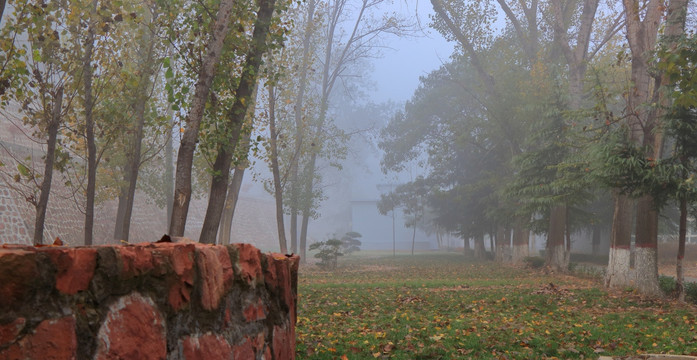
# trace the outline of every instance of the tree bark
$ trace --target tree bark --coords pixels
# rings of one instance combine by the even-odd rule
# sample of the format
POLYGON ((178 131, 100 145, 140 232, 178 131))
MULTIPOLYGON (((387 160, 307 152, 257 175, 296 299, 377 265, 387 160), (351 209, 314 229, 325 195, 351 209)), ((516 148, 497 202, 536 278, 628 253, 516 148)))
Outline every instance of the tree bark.
POLYGON ((496 233, 496 245, 495 260, 498 262, 508 262, 507 255, 509 248, 510 240, 508 234, 510 230, 502 226, 499 226, 496 233))
POLYGON ((229 185, 225 202, 225 206, 222 213, 222 218, 219 233, 218 243, 224 245, 229 245, 231 241, 232 225, 234 217, 236 206, 239 199, 239 193, 244 176, 245 171, 245 167, 239 166, 234 169, 232 180, 229 185))
POLYGON ((624 288, 632 285, 633 281, 630 270, 631 241, 632 229, 631 231, 633 201, 626 195, 614 190, 614 207, 613 220, 611 232, 611 244, 608 265, 605 277, 605 286, 611 288, 624 288))
POLYGON ((46 116, 48 125, 47 128, 48 137, 43 180, 41 184, 39 200, 36 206, 36 212, 33 241, 34 245, 41 245, 43 242, 43 235, 46 212, 50 193, 57 140, 58 131, 61 120, 62 101, 64 91, 61 85, 53 94, 53 101, 50 115, 46 116))
POLYGON ((636 286, 638 291, 645 295, 659 297, 663 295, 662 291, 658 283, 657 239, 658 231, 658 213, 652 197, 647 195, 638 199, 637 204, 636 227, 635 272, 636 270, 636 286))
POLYGON ((685 249, 687 226, 687 217, 688 213, 687 208, 687 199, 685 195, 680 198, 680 214, 679 229, 678 250, 676 262, 676 275, 677 280, 676 288, 678 301, 685 302, 684 274, 683 263, 685 249))
POLYGON ((595 223, 592 229, 592 255, 594 256, 598 256, 600 255, 601 233, 601 229, 600 225, 596 224, 595 223))
MULTIPOLYGON (((632 56, 631 71, 632 87, 627 94, 627 115, 633 139, 637 144, 649 147, 647 157, 653 157, 660 152, 662 145, 661 135, 654 131, 659 125, 660 121, 657 112, 645 110, 642 106, 650 101, 652 97, 651 89, 661 83, 655 81, 649 73, 650 50, 655 46, 664 10, 664 2, 659 0, 650 0, 645 4, 645 9, 640 7, 639 0, 623 0, 626 22, 626 35, 632 56)), ((637 206, 636 237, 636 284, 640 293, 651 296, 658 296, 662 294, 658 283, 657 260, 657 238, 658 214, 652 197, 648 195, 639 199, 637 206)))
POLYGON ((175 179, 174 199, 169 231, 170 236, 184 236, 186 222, 191 195, 191 175, 194 153, 199 133, 200 124, 215 73, 215 67, 218 63, 223 48, 224 40, 227 34, 231 16, 234 6, 235 0, 222 0, 218 9, 217 17, 213 26, 213 34, 207 45, 205 56, 202 63, 195 89, 190 110, 186 119, 186 126, 178 152, 175 179))
MULTIPOLYGON (((283 185, 282 187, 278 158, 279 156, 278 151, 277 140, 279 135, 276 127, 275 108, 275 97, 273 85, 268 85, 269 105, 269 122, 271 161, 271 165, 273 177, 275 205, 276 209, 276 220, 279 243, 279 247, 282 253, 287 253, 287 244, 285 234, 283 200, 283 185)), ((291 244, 291 252, 297 252, 297 244, 291 244)))
MULTIPOLYGON (((221 216, 221 222, 219 230, 218 243, 227 245, 231 243, 231 235, 232 227, 236 206, 239 199, 239 194, 244 177, 246 167, 248 166, 247 160, 241 162, 235 167, 232 178, 228 187, 224 207, 221 216)), ((251 127, 253 125, 254 107, 257 92, 255 90, 252 95, 250 111, 247 113, 245 122, 251 127)), ((250 137, 245 137, 243 141, 240 145, 243 151, 237 153, 248 153, 251 141, 250 137)))
MULTIPOLYGON (((664 35, 665 41, 669 43, 672 48, 675 47, 680 36, 684 33, 689 0, 671 0, 667 9, 666 24, 664 35)), ((687 223, 687 197, 684 195, 679 198, 680 208, 680 221, 678 251, 676 261, 677 295, 679 301, 685 302, 684 276, 683 261, 685 251, 685 247, 687 223)), ((660 109, 667 109, 670 105, 670 99, 661 93, 660 88, 668 87, 670 79, 663 76, 656 80, 661 84, 659 89, 654 89, 654 98, 658 97, 658 101, 661 105, 660 109)), ((654 157, 657 159, 662 158, 663 138, 660 132, 655 135, 654 150, 654 157)))
POLYGON ((140 70, 140 77, 135 96, 135 103, 133 104, 135 127, 131 142, 130 152, 124 175, 124 182, 126 185, 121 188, 122 193, 119 197, 119 203, 117 211, 114 239, 129 241, 130 225, 139 171, 141 164, 141 158, 142 142, 144 135, 145 115, 146 105, 150 98, 148 93, 151 83, 151 78, 154 72, 153 65, 154 50, 155 42, 149 33, 150 31, 147 27, 143 29, 144 33, 142 47, 146 48, 145 55, 141 60, 143 61, 143 66, 140 70))
POLYGON ((566 205, 558 205, 550 212, 550 223, 548 232, 548 236, 546 248, 546 265, 558 271, 565 272, 568 270, 568 257, 566 254, 566 246, 565 241, 567 225, 567 212, 568 210, 566 205))
POLYGON ((6 5, 6 0, 0 0, 0 25, 2 20, 2 19, 6 5))
POLYGON ((83 62, 84 90, 85 132, 85 136, 87 144, 87 165, 88 177, 86 193, 86 201, 84 231, 84 245, 89 246, 93 244, 94 208, 96 185, 97 150, 95 141, 93 111, 94 103, 92 88, 93 73, 92 66, 92 58, 94 50, 96 13, 98 4, 98 0, 93 0, 90 15, 85 44, 85 52, 83 62))
POLYGON ((215 243, 229 178, 230 163, 232 159, 233 152, 237 147, 244 122, 255 90, 263 55, 268 47, 267 39, 275 6, 276 0, 260 0, 252 38, 252 43, 247 54, 240 81, 235 93, 236 99, 228 113, 227 120, 227 126, 231 131, 227 143, 219 146, 214 167, 215 175, 212 182, 208 205, 199 241, 203 243, 215 243))
POLYGON ((484 235, 482 234, 477 236, 474 239, 474 258, 482 260, 486 259, 486 254, 484 242, 484 235))
POLYGON ((413 257, 414 253, 415 247, 415 241, 416 231, 417 227, 415 222, 413 225, 412 246, 411 247, 411 254, 413 257))
POLYGON ((292 252, 297 253, 298 249, 298 242, 297 223, 299 195, 300 190, 299 177, 299 166, 300 156, 303 148, 305 125, 303 120, 305 93, 307 86, 308 71, 310 70, 311 40, 314 33, 314 15, 316 4, 316 0, 309 0, 305 22, 305 31, 303 35, 303 54, 299 78, 299 84, 294 107, 295 133, 295 151, 291 163, 291 250, 292 252))
POLYGON ((525 258, 529 257, 529 237, 530 231, 525 228, 523 220, 518 219, 516 222, 513 233, 513 240, 512 259, 512 263, 519 264, 523 263, 525 258))
POLYGON ((301 228, 299 242, 299 248, 301 259, 305 259, 306 257, 307 241, 307 237, 309 221, 309 215, 307 215, 307 216, 303 214, 301 222, 301 228))
POLYGON ((167 225, 165 231, 170 228, 170 223, 172 215, 173 205, 174 180, 173 176, 174 172, 173 159, 173 135, 174 121, 173 112, 170 107, 169 112, 169 127, 167 133, 167 140, 165 148, 165 190, 164 188, 165 193, 166 209, 167 209, 166 218, 167 225))
POLYGON ((232 156, 232 151, 225 146, 218 146, 216 159, 213 165, 213 174, 212 178, 208 204, 199 240, 202 243, 214 244, 217 236, 217 231, 220 225, 220 220, 226 197, 232 156))

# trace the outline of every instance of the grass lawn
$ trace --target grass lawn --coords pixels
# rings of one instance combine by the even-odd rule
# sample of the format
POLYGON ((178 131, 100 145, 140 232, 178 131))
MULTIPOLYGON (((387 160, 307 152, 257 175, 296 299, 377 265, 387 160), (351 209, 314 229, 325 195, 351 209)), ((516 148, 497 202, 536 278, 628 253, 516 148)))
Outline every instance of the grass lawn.
POLYGON ((697 354, 697 308, 675 302, 643 299, 630 292, 606 292, 599 281, 505 266, 487 262, 468 262, 460 254, 438 253, 413 256, 397 255, 352 256, 340 259, 340 268, 333 272, 323 271, 313 266, 301 266, 300 273, 296 352, 298 359, 493 359, 596 358, 601 355, 629 355, 641 353, 697 354))

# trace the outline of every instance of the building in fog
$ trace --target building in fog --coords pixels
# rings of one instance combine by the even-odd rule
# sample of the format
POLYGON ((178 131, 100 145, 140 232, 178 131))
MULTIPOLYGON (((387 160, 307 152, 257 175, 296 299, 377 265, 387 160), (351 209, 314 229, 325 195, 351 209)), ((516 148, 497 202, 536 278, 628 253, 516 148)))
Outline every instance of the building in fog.
MULTIPOLYGON (((387 193, 397 185, 390 184, 378 185, 373 188, 368 187, 362 188, 354 187, 351 205, 351 230, 361 234, 362 250, 392 250, 394 246, 398 251, 411 250, 413 233, 413 229, 405 226, 406 218, 400 207, 386 215, 379 214, 377 206, 381 194, 387 193)), ((415 250, 422 250, 437 249, 438 245, 435 235, 428 235, 417 227, 415 239, 415 250)))

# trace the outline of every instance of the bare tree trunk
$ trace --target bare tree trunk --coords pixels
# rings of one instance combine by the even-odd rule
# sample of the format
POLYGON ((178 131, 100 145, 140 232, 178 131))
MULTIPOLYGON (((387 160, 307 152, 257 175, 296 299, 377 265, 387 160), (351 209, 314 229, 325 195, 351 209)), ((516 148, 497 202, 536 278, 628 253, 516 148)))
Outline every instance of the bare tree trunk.
POLYGON ((639 198, 637 204, 636 227, 636 244, 635 257, 636 285, 639 292, 646 295, 659 297, 663 295, 658 282, 657 245, 658 223, 658 212, 651 196, 644 196, 639 198))
POLYGON ((130 151, 124 173, 124 182, 126 185, 121 188, 121 193, 119 197, 114 235, 114 239, 129 241, 130 226, 139 171, 141 164, 141 158, 142 140, 144 136, 145 114, 146 105, 149 100, 149 90, 152 83, 151 78, 154 72, 153 65, 154 50, 156 40, 150 34, 150 29, 144 26, 143 30, 143 41, 141 44, 141 50, 145 50, 145 54, 141 59, 143 65, 140 70, 140 76, 133 105, 135 127, 133 135, 130 141, 130 151))
POLYGON ((174 172, 173 161, 173 134, 172 130, 174 127, 174 121, 173 112, 170 107, 169 114, 170 123, 167 133, 167 140, 165 148, 165 190, 166 207, 167 211, 166 216, 167 225, 166 229, 170 229, 170 223, 172 215, 173 203, 174 180, 173 176, 174 172))
POLYGON ((252 44, 247 54, 239 84, 236 90, 236 98, 229 112, 227 120, 227 127, 232 130, 226 144, 218 147, 218 154, 213 168, 216 174, 213 178, 208 205, 199 241, 203 243, 215 243, 229 178, 230 164, 233 152, 237 147, 244 122, 255 90, 263 55, 268 47, 267 39, 275 6, 276 0, 260 0, 252 38, 252 44))
POLYGON ((529 257, 529 237, 530 231, 525 228, 523 219, 519 219, 516 222, 513 233, 513 241, 512 258, 512 262, 518 264, 523 263, 524 259, 529 257))
POLYGON ((416 223, 414 223, 413 226, 412 244, 411 249, 411 254, 413 257, 414 253, 415 247, 415 242, 416 228, 416 223))
POLYGON ((684 274, 683 263, 685 249, 687 226, 687 198, 683 195, 680 200, 680 218, 679 229, 678 250, 676 262, 676 275, 677 281, 676 288, 678 301, 685 302, 684 274))
POLYGON ((190 110, 186 120, 186 125, 178 153, 175 180, 174 200, 169 232, 171 236, 183 236, 184 234, 191 195, 191 175, 194 153, 199 133, 200 124, 215 73, 215 67, 218 62, 223 48, 224 40, 227 34, 231 16, 234 6, 235 0, 222 0, 218 9, 217 17, 213 26, 213 34, 206 47, 206 53, 203 59, 190 110))
POLYGON ((314 33, 314 14, 316 6, 316 0, 309 0, 305 22, 305 29, 303 41, 303 54, 300 72, 298 90, 294 107, 295 131, 295 153, 292 159, 291 168, 291 250, 294 254, 298 252, 298 244, 297 221, 299 202, 298 198, 300 189, 299 178, 299 167, 300 155, 302 151, 304 139, 303 135, 306 128, 303 119, 305 94, 307 83, 308 71, 310 70, 311 40, 314 33))
POLYGON ((235 168, 232 179, 229 185, 225 202, 225 206, 222 213, 222 219, 219 232, 218 244, 227 245, 231 243, 232 224, 237 203, 239 198, 239 194, 245 171, 245 167, 239 167, 235 168))
POLYGON ((40 190, 39 200, 36 206, 36 212, 33 241, 34 245, 39 245, 43 243, 43 235, 46 212, 50 193, 54 162, 58 131, 61 120, 61 113, 63 93, 63 86, 60 86, 53 94, 53 102, 50 116, 47 116, 48 124, 47 128, 48 138, 43 179, 40 190))
POLYGON ((476 236, 474 239, 474 258, 482 260, 486 258, 486 255, 484 241, 484 235, 483 234, 476 236))
POLYGON ((232 151, 225 146, 219 146, 217 155, 213 167, 214 176, 212 176, 211 187, 207 209, 200 236, 199 242, 203 243, 214 244, 217 236, 217 231, 220 225, 220 220, 226 197, 232 156, 232 151))
POLYGON ((548 237, 546 249, 546 265, 551 267, 557 271, 561 271, 564 272, 568 270, 568 258, 566 255, 566 247, 565 242, 567 223, 567 209, 566 205, 558 205, 550 212, 550 224, 548 232, 548 237))
POLYGON ((303 214, 302 218, 300 236, 299 240, 300 252, 301 259, 305 259, 306 258, 307 240, 308 226, 309 220, 309 215, 307 216, 303 214))
POLYGON ((505 256, 507 245, 508 240, 507 231, 509 230, 502 226, 498 226, 496 234, 496 242, 495 247, 496 245, 495 260, 497 262, 506 262, 506 256, 505 256))
POLYGON ((85 44, 85 52, 83 62, 85 122, 85 134, 87 145, 87 163, 88 179, 86 193, 86 201, 84 231, 84 245, 92 245, 93 241, 94 211, 94 206, 96 187, 97 150, 95 141, 93 111, 94 103, 92 88, 93 73, 92 66, 92 58, 94 50, 96 13, 98 4, 98 0, 93 0, 90 15, 85 44))
POLYGON ((622 194, 616 189, 614 192, 614 207, 613 220, 611 232, 611 244, 608 265, 605 277, 605 286, 612 288, 624 288, 632 285, 633 281, 630 271, 631 240, 632 230, 631 231, 633 201, 626 195, 622 194))
MULTIPOLYGON (((654 131, 660 124, 658 113, 654 111, 647 111, 643 106, 652 99, 652 89, 659 84, 649 73, 650 50, 655 46, 665 7, 664 1, 658 0, 650 0, 645 3, 635 0, 623 0, 626 23, 626 35, 632 56, 631 69, 631 76, 632 86, 627 93, 627 117, 632 133, 632 139, 638 145, 643 145, 649 147, 647 157, 652 157, 659 153, 662 146, 662 138, 659 132, 654 131)), ((657 260, 657 240, 658 212, 651 196, 644 196, 638 200, 636 228, 636 284, 638 289, 642 294, 652 296, 660 296, 661 292, 658 283, 657 260)), ((673 30, 667 28, 668 33, 673 30)))
MULTIPOLYGON (((239 163, 234 170, 232 178, 228 187, 224 207, 221 214, 221 220, 218 239, 219 244, 231 244, 231 238, 232 225, 237 203, 239 199, 239 194, 248 162, 246 160, 239 163)), ((250 127, 253 126, 254 108, 256 101, 256 90, 252 93, 251 104, 247 112, 245 121, 250 127)), ((245 137, 240 145, 243 151, 237 153, 248 153, 251 141, 250 137, 245 137)))
POLYGON ((119 206, 117 210, 117 220, 114 237, 116 239, 128 241, 130 230, 130 225, 135 195, 141 160, 142 141, 144 134, 145 112, 146 102, 148 101, 146 94, 140 93, 135 106, 135 115, 136 127, 131 142, 132 146, 130 150, 131 152, 126 165, 127 169, 124 174, 125 178, 126 186, 122 187, 122 191, 126 190, 122 197, 119 197, 119 206), (120 201, 124 202, 123 207, 120 201))
MULTIPOLYGON (((278 158, 278 149, 277 142, 278 134, 276 126, 275 109, 275 97, 273 85, 268 85, 269 101, 269 122, 271 161, 271 165, 273 177, 275 203, 276 207, 276 218, 279 247, 282 253, 287 253, 287 244, 285 236, 283 200, 283 188, 281 183, 281 179, 278 158)), ((291 248, 293 252, 297 251, 297 244, 292 244, 291 248)))
POLYGON ((470 240, 469 238, 465 238, 463 239, 464 243, 464 255, 468 257, 472 256, 473 255, 473 251, 471 246, 470 244, 470 240))
POLYGON ((6 0, 0 0, 0 22, 1 22, 4 12, 6 5, 6 0))

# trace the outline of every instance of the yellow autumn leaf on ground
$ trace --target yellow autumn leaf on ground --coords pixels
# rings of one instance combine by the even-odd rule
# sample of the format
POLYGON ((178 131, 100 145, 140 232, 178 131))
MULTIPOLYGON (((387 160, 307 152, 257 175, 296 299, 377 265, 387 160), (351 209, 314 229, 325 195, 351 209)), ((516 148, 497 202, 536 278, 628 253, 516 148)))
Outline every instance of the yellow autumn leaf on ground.
POLYGON ((443 338, 443 334, 439 334, 441 335, 435 335, 430 337, 430 339, 437 342, 439 341, 443 338))

